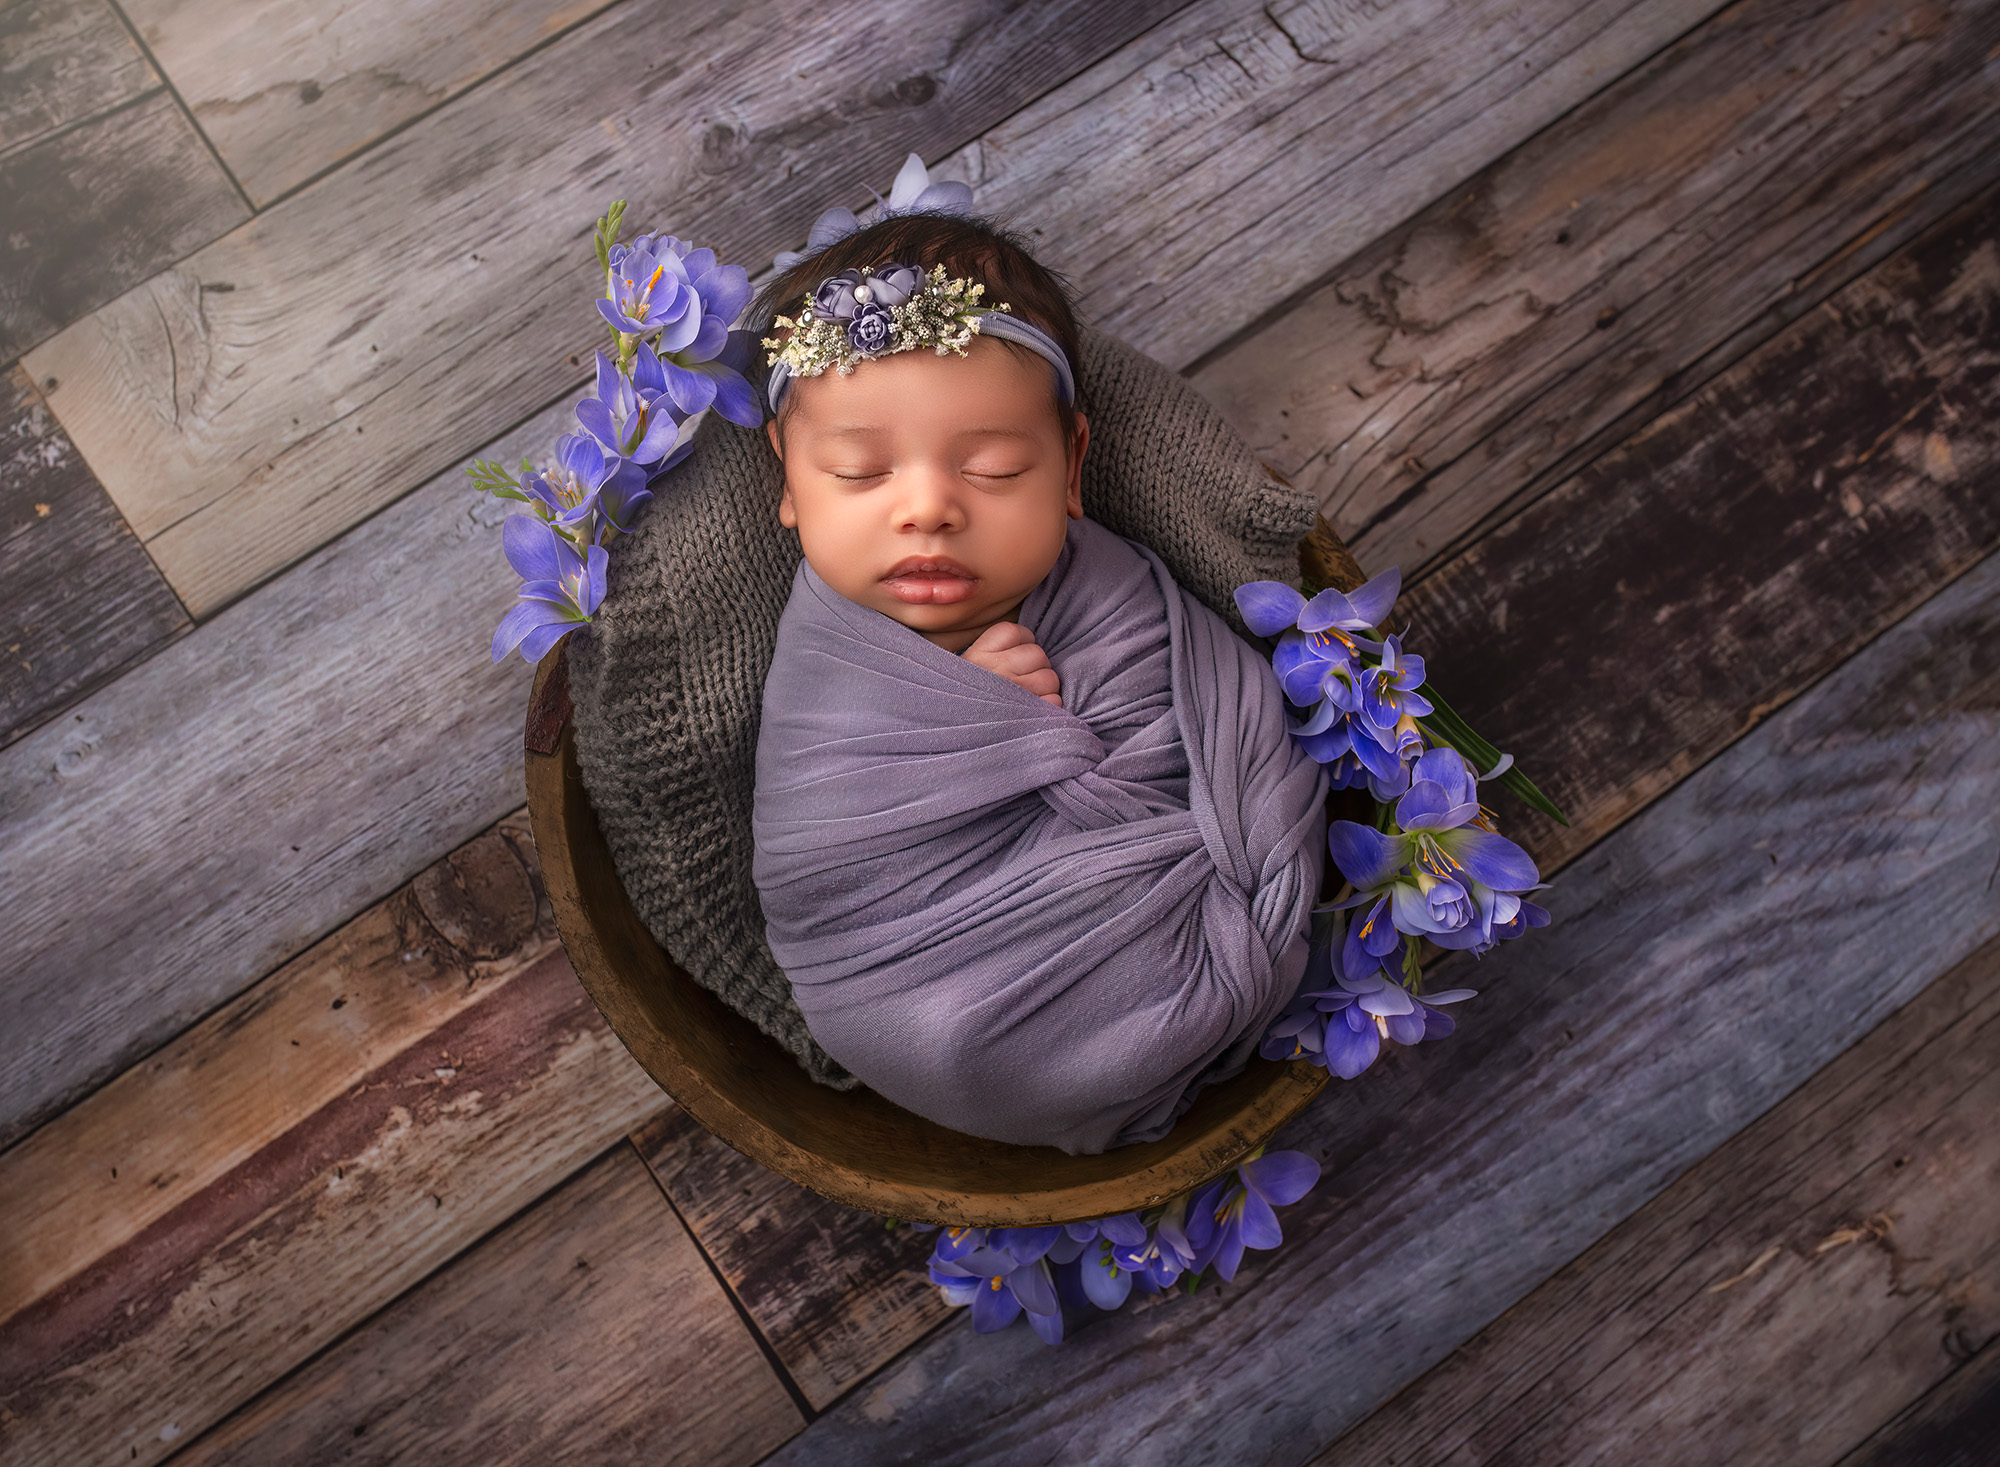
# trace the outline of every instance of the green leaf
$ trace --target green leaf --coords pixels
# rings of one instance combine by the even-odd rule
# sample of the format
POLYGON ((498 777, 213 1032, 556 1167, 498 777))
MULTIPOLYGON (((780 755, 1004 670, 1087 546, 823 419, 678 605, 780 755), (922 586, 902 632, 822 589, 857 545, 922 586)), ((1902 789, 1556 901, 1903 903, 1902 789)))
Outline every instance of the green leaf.
MULTIPOLYGON (((1433 705, 1434 713, 1417 718, 1417 722, 1439 742, 1455 748, 1483 772, 1499 761, 1502 753, 1475 732, 1439 695, 1434 685, 1427 680, 1423 687, 1423 696, 1433 705)), ((1531 782, 1516 764, 1499 777, 1498 783, 1529 805, 1567 827, 1571 824, 1557 806, 1531 782)))
MULTIPOLYGON (((500 462, 481 459, 475 459, 465 472, 474 482, 476 488, 500 498, 526 502, 529 497, 519 486, 519 481, 500 462)), ((529 471, 527 462, 524 458, 523 465, 524 472, 529 471)))

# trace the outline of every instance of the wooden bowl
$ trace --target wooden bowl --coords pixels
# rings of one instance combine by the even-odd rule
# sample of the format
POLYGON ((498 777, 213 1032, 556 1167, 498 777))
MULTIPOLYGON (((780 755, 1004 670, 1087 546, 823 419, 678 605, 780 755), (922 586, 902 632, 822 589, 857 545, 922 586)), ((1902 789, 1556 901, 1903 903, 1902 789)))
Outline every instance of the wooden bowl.
MULTIPOLYGON (((1322 1088, 1327 1072, 1302 1061, 1276 1062, 1255 1058, 1239 1077, 1207 1088, 1164 1139, 1085 1156, 988 1140, 947 1129, 894 1105, 870 1090, 836 1091, 814 1083, 787 1052, 686 974, 648 931, 623 890, 577 767, 563 649, 539 664, 528 717, 526 779, 533 832, 560 934, 575 971, 615 1033, 654 1080, 698 1123, 753 1160, 836 1202, 898 1219, 950 1225, 1036 1225, 1099 1217, 1157 1204, 1217 1176, 1267 1139, 1322 1088)), ((1323 521, 1301 546, 1301 568, 1320 584, 1353 584, 1352 562, 1323 521)))

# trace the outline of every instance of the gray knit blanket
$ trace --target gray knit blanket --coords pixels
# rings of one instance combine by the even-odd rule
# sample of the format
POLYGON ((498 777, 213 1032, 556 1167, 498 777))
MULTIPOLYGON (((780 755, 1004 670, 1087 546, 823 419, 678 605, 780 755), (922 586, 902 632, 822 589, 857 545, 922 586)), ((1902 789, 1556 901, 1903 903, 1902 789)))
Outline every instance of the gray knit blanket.
POLYGON ((1236 1071, 1298 986, 1325 855, 1327 772, 1289 735, 1281 690, 1264 655, 1178 586, 1158 555, 1086 518, 1071 519, 1055 563, 1018 612, 1060 679, 1060 707, 830 588, 807 561, 797 571, 765 685, 753 807, 754 876, 767 916, 769 942, 814 1038, 838 1062, 891 1102, 959 1132, 1086 1155, 1164 1135, 1197 1087, 1236 1071))
MULTIPOLYGON (((845 1090, 861 1083, 816 1045, 770 947, 753 875, 751 823, 761 700, 779 623, 802 558, 798 535, 777 523, 781 468, 761 431, 740 429, 711 414, 697 432, 692 456, 660 481, 634 532, 611 546, 607 594, 593 626, 566 638, 579 769, 623 886, 643 922, 682 968, 791 1053, 815 1080, 845 1090)), ((1092 432, 1082 478, 1085 516, 1152 549, 1180 585, 1247 638, 1232 590, 1254 578, 1298 584, 1296 543, 1314 528, 1317 506, 1310 495, 1275 482, 1207 400, 1178 374, 1106 334, 1085 328, 1080 377, 1092 432)))

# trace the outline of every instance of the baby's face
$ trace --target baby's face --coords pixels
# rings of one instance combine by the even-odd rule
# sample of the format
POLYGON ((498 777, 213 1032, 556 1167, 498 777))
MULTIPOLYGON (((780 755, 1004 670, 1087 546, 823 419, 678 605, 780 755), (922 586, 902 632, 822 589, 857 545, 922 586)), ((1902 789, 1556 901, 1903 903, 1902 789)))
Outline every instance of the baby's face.
POLYGON ((794 381, 782 436, 775 422, 766 426, 785 466, 780 521, 799 530, 804 556, 825 583, 854 602, 877 609, 950 651, 961 651, 992 623, 1013 619, 1025 597, 1050 571, 1065 541, 1068 518, 1081 517, 1080 466, 1089 430, 1079 414, 1076 446, 1066 451, 1048 363, 977 336, 963 359, 920 348, 862 362, 846 377, 832 371, 794 381))

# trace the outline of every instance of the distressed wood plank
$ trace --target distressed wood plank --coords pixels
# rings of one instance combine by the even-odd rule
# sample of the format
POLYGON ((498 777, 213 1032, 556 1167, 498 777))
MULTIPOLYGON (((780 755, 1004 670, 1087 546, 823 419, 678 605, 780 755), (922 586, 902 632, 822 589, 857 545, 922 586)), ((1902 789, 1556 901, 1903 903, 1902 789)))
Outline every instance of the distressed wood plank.
POLYGON ((225 1426, 195 1442, 174 1461, 196 1467, 274 1463, 450 1463, 534 1467, 554 1461, 747 1467, 799 1429, 803 1418, 658 1188, 628 1146, 623 1145, 376 1317, 225 1426))
POLYGON ((589 222, 617 195, 630 199, 630 221, 692 232, 734 261, 761 262, 832 197, 864 198, 912 148, 933 157, 965 142, 1144 28, 1172 6, 1135 0, 1087 6, 978 0, 750 11, 724 0, 633 0, 589 21, 113 303, 34 352, 33 374, 62 381, 50 404, 191 611, 203 617, 578 382, 566 358, 602 338, 577 305, 590 288, 589 222))
MULTIPOLYGON (((0 1142, 9 1141, 118 1072, 523 802, 520 723, 532 669, 517 658, 494 667, 484 644, 513 597, 494 511, 454 468, 254 596, 182 638, 0 753, 0 881, 38 921, 0 925, 0 1114, 0 1142)), ((565 401, 495 445, 503 462, 546 448, 573 410, 565 401)))
POLYGON ((0 588, 0 745, 37 726, 75 697, 192 625, 170 590, 18 365, 0 379, 0 588))
MULTIPOLYGON (((133 103, 0 157, 0 290, 0 362, 10 362, 27 349, 224 234, 247 218, 250 210, 169 93, 161 88, 133 103)), ((63 376, 64 368, 34 372, 37 381, 63 376)))
POLYGON ((1839 1467, 1985 1467, 1993 1442, 2000 1437, 2000 1343, 1989 1344, 1941 1384, 1840 1462, 1839 1467))
POLYGON ((2000 176, 2000 9, 1987 1, 1887 8, 1838 0, 1745 0, 1360 253, 1283 315, 1201 366, 1194 378, 1268 460, 1321 495, 1327 516, 1365 564, 1416 571, 1700 384, 2000 176))
POLYGON ((195 118, 258 208, 412 119, 451 100, 561 31, 609 7, 610 0, 464 0, 448 5, 408 6, 389 0, 338 0, 331 5, 243 4, 235 0, 126 0, 127 13, 195 118))
POLYGON ((161 84, 106 0, 14 0, 0 8, 0 155, 132 101, 161 84))
POLYGON ((424 871, 410 884, 0 1155, 0 1194, 10 1198, 8 1229, 0 1237, 0 1322, 126 1243, 369 1077, 370 1073, 461 1013, 495 985, 555 951, 560 943, 539 880, 525 812, 517 812, 424 871))
POLYGON ((770 1460, 785 1464, 1160 1459, 1189 1464, 1295 1462, 1347 1429, 1787 1093, 2000 929, 1990 881, 2000 852, 2000 562, 1989 558, 1565 870, 1552 898, 1553 926, 1439 978, 1481 988, 1450 1043, 1398 1052, 1361 1082, 1334 1088, 1285 1133, 1285 1144, 1319 1154, 1326 1172, 1314 1200, 1286 1213, 1284 1250, 1256 1257, 1234 1285, 1091 1322, 1054 1351, 1024 1330, 985 1338, 958 1324, 940 1331, 821 1417, 770 1460))
POLYGON ((1995 189, 1871 272, 1701 392, 1421 583, 1397 607, 1438 656, 1440 688, 1482 732, 1532 765, 1577 827, 1568 831, 1517 805, 1514 825, 1546 859, 1561 860, 1674 784, 1690 769, 1998 543, 2000 536, 2000 231, 2000 189, 1995 189), (1545 680, 1520 675, 1529 666, 1545 666, 1592 715, 1550 725, 1545 680), (1477 658, 1446 650, 1478 647, 1477 658))
MULTIPOLYGON (((668 1103, 605 1027, 559 950, 515 972, 489 976, 463 1007, 205 1184, 0 1325, 0 1419, 6 1422, 9 1462, 63 1467, 89 1460, 156 1462, 421 1281, 475 1239, 548 1191, 668 1103)), ((309 970, 294 982, 309 990, 327 979, 309 970)), ((229 1061, 254 1067, 249 1040, 229 1061)))
POLYGON ((821 1410, 950 1314, 923 1268, 934 1238, 907 1226, 887 1227, 885 1219, 830 1202, 761 1167, 705 1131, 676 1107, 670 1108, 633 1137, 634 1144, 810 1405, 821 1410))
POLYGON ((1990 1123, 2000 1104, 2000 943, 1988 943, 1586 1253, 1317 1458, 1316 1467, 1387 1463, 1493 1464, 1638 1460, 1662 1465, 1762 1462, 1829 1467, 2000 1334, 2000 1237, 1992 1226, 1992 1200, 2000 1188, 2000 1136, 1990 1123))

